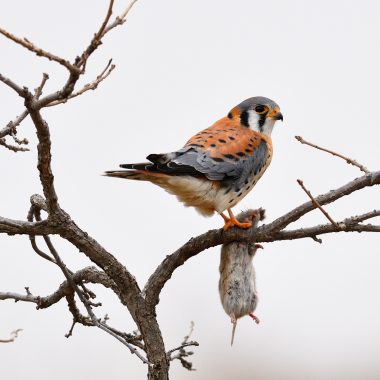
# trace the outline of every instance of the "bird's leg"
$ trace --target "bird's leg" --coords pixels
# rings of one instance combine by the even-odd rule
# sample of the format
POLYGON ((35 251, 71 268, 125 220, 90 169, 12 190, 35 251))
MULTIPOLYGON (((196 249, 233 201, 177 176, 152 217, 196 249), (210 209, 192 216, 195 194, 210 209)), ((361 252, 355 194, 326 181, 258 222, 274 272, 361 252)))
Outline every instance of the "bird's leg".
POLYGON ((239 222, 234 215, 231 210, 232 209, 227 209, 230 219, 221 214, 223 217, 225 221, 224 230, 228 230, 230 228, 235 226, 241 228, 249 228, 252 226, 252 222, 244 223, 239 222))
POLYGON ((260 322, 259 318, 252 313, 249 313, 249 316, 257 323, 255 324, 259 324, 260 322))
POLYGON ((224 212, 219 213, 219 215, 224 219, 225 223, 229 222, 230 219, 226 216, 222 213, 224 212))

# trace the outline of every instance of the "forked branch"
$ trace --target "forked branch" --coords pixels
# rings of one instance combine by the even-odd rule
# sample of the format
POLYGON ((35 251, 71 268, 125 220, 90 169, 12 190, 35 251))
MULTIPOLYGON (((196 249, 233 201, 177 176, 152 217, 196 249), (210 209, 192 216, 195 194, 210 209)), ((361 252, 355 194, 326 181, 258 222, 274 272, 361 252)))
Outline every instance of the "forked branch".
MULTIPOLYGON (((234 241, 251 241, 256 243, 273 242, 281 240, 290 240, 306 238, 314 238, 321 234, 337 232, 380 232, 380 226, 375 226, 368 224, 361 224, 362 221, 378 216, 378 210, 369 212, 360 216, 349 217, 342 221, 336 223, 338 227, 330 223, 326 225, 319 225, 312 227, 293 230, 285 230, 286 227, 308 213, 317 208, 315 201, 309 201, 297 207, 268 224, 246 230, 238 229, 232 229, 225 231, 221 229, 217 230, 211 230, 190 240, 172 254, 167 256, 150 277, 144 289, 148 301, 155 305, 159 302, 159 295, 164 285, 171 277, 173 273, 177 268, 185 263, 188 259, 209 248, 234 241)), ((336 189, 324 194, 318 196, 314 198, 321 206, 335 201, 354 192, 358 191, 365 188, 380 184, 380 170, 358 178, 336 189)))

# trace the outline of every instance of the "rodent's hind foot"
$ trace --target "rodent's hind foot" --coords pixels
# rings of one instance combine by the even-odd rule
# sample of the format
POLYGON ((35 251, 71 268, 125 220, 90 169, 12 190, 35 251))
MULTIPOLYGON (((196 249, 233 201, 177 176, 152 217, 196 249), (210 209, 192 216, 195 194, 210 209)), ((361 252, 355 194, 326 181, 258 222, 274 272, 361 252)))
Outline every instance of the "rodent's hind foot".
POLYGON ((256 324, 259 324, 260 322, 259 318, 256 316, 251 312, 250 314, 249 312, 249 316, 254 320, 256 324))

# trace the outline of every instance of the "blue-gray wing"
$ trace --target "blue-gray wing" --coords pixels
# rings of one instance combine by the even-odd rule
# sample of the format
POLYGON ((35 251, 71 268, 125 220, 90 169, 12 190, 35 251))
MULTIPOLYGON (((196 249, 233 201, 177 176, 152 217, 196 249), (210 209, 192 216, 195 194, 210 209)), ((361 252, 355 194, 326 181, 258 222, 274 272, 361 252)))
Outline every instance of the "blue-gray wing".
POLYGON ((223 158, 219 157, 212 157, 209 151, 205 151, 195 147, 186 147, 181 150, 176 152, 177 156, 172 158, 171 162, 177 165, 194 168, 198 172, 204 174, 209 180, 224 180, 233 179, 239 188, 249 178, 257 175, 268 166, 270 157, 270 150, 266 141, 262 140, 251 153, 236 155, 225 155, 223 158))
POLYGON ((151 154, 147 158, 150 162, 135 164, 124 164, 119 166, 128 169, 133 169, 164 173, 171 175, 204 176, 211 180, 225 181, 231 183, 235 189, 241 188, 246 184, 249 179, 263 172, 269 164, 271 155, 271 151, 266 141, 262 139, 255 148, 250 148, 249 153, 237 152, 234 154, 226 154, 220 157, 213 156, 212 151, 203 149, 197 146, 189 145, 175 152, 164 154, 151 154))

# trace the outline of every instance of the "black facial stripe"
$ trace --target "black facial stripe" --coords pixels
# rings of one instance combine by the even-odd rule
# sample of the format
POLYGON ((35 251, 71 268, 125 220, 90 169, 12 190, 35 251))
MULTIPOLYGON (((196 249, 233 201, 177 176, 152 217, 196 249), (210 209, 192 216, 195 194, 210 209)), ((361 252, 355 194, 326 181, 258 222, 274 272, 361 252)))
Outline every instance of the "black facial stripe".
POLYGON ((264 125, 266 120, 266 116, 265 114, 261 114, 259 119, 258 124, 260 132, 263 132, 263 125, 264 125))
POLYGON ((249 127, 249 116, 248 111, 243 111, 242 113, 241 111, 240 117, 240 121, 243 126, 249 127))

